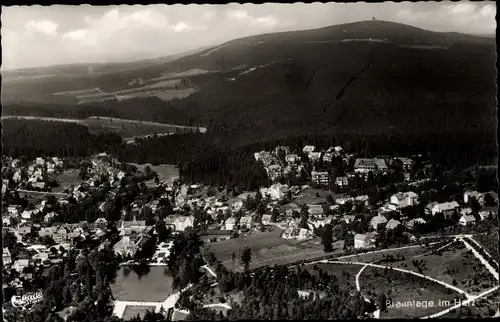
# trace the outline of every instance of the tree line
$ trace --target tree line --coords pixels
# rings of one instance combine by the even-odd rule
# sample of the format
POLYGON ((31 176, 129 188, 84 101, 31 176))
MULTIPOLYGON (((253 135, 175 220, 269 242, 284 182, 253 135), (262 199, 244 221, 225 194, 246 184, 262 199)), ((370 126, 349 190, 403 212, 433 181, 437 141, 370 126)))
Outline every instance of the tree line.
POLYGON ((77 124, 51 121, 34 120, 2 119, 3 127, 3 153, 14 158, 18 158, 23 156, 29 159, 33 159, 37 157, 51 156, 64 157, 84 157, 97 152, 101 152, 112 145, 121 144, 121 138, 116 134, 109 132, 92 135, 85 126, 77 124))

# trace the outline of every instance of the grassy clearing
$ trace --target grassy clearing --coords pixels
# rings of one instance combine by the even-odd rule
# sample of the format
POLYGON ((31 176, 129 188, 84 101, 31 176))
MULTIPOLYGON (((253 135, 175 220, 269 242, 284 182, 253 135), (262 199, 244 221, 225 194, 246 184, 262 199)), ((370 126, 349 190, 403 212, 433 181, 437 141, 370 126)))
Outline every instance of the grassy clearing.
POLYGON ((114 132, 118 134, 123 138, 148 136, 147 135, 171 133, 184 133, 188 131, 194 130, 194 128, 186 127, 182 127, 166 124, 151 122, 145 122, 130 120, 113 118, 95 117, 89 117, 81 122, 86 125, 91 133, 97 133, 106 130, 114 132))
MULTIPOLYGON (((286 265, 297 261, 317 258, 327 255, 323 250, 323 245, 311 243, 301 244, 280 238, 282 230, 276 227, 270 232, 257 232, 248 236, 242 236, 238 238, 222 241, 205 245, 211 249, 219 260, 229 269, 242 270, 243 268, 240 261, 241 254, 245 246, 249 246, 252 250, 252 260, 250 264, 250 268, 255 268, 267 265, 286 265), (233 268, 233 262, 230 255, 234 252, 236 256, 236 260, 233 268)), ((342 250, 342 242, 337 242, 333 244, 335 250, 331 255, 339 254, 342 250)))
POLYGON ((164 274, 164 267, 151 267, 149 273, 141 278, 139 278, 137 274, 131 270, 128 276, 125 276, 123 266, 119 271, 115 283, 111 284, 111 289, 116 300, 129 301, 155 302, 160 301, 164 301, 167 297, 173 293, 172 286, 173 278, 164 274))
MULTIPOLYGON (((490 273, 482 264, 471 252, 467 250, 463 244, 457 241, 448 247, 435 254, 429 254, 416 259, 422 262, 422 273, 439 280, 456 286, 471 294, 477 294, 490 288, 497 284, 497 281, 492 277, 490 273)), ((418 270, 413 264, 413 259, 409 259, 395 263, 391 266, 418 272, 418 270)))
POLYGON ((62 173, 57 175, 56 178, 57 182, 59 183, 59 187, 56 187, 51 190, 54 192, 62 192, 67 189, 71 186, 75 186, 79 184, 81 180, 79 176, 79 171, 75 169, 69 169, 71 170, 67 170, 62 173))
POLYGON ((161 164, 159 165, 152 165, 148 163, 145 164, 129 163, 130 164, 137 167, 138 171, 143 172, 146 166, 149 166, 151 170, 156 172, 157 173, 160 180, 161 181, 166 180, 171 181, 177 178, 179 178, 179 170, 178 166, 174 165, 161 164))
POLYGON ((145 316, 148 310, 152 312, 156 311, 154 306, 134 306, 128 305, 125 309, 124 313, 122 318, 126 321, 136 317, 138 315, 142 318, 145 316))
POLYGON ((382 292, 386 294, 391 303, 404 303, 408 301, 424 301, 428 303, 433 303, 433 308, 429 304, 427 308, 411 306, 409 307, 389 307, 385 312, 381 312, 381 318, 415 318, 425 316, 439 312, 455 304, 455 299, 459 300, 460 298, 458 293, 434 282, 408 274, 391 270, 387 270, 371 267, 367 267, 360 276, 361 291, 367 297, 376 301, 378 293, 382 292), (449 303, 442 303, 445 301, 449 301, 449 303))
POLYGON ((309 188, 301 192, 295 197, 294 201, 297 205, 312 204, 325 203, 328 195, 332 196, 334 200, 342 195, 336 194, 325 190, 309 188), (317 195, 318 193, 319 197, 317 195))

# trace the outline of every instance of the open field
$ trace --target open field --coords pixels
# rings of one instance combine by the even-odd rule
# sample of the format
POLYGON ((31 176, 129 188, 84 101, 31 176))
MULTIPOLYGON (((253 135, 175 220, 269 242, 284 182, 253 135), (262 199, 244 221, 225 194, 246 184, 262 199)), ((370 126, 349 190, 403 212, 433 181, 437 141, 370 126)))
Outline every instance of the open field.
POLYGON ((386 294, 388 300, 395 304, 410 301, 433 302, 433 307, 429 307, 425 308, 412 306, 408 307, 388 307, 386 312, 381 312, 381 318, 415 318, 425 316, 439 312, 455 304, 455 299, 460 300, 459 294, 452 290, 448 289, 441 285, 428 280, 400 272, 391 270, 386 271, 380 268, 368 267, 363 272, 360 277, 361 292, 367 297, 376 301, 379 293, 382 292, 386 294))
POLYGON ((342 195, 320 189, 308 188, 301 192, 294 198, 293 202, 300 206, 306 204, 311 204, 326 203, 326 199, 327 195, 331 195, 334 200, 342 195), (316 195, 319 194, 319 197, 316 195))
POLYGON ((282 230, 276 227, 272 232, 257 232, 250 235, 209 244, 205 246, 211 249, 219 260, 229 269, 233 269, 233 262, 230 255, 234 252, 236 256, 236 260, 234 266, 234 270, 243 270, 240 259, 242 252, 245 246, 249 246, 252 250, 252 260, 250 264, 251 269, 267 265, 284 265, 303 260, 313 259, 322 257, 326 255, 339 255, 342 251, 343 245, 343 241, 338 241, 333 244, 334 252, 328 254, 324 252, 322 244, 306 243, 300 243, 282 239, 280 236, 282 230))
POLYGON ((75 169, 69 169, 71 170, 66 170, 56 176, 56 179, 59 184, 59 186, 51 189, 54 192, 62 192, 69 188, 71 186, 76 186, 81 180, 79 177, 79 171, 75 169))
MULTIPOLYGON (((195 127, 183 126, 144 121, 144 122, 134 120, 100 117, 89 117, 81 122, 88 127, 90 132, 93 133, 105 130, 110 130, 118 134, 124 138, 151 135, 155 133, 159 134, 166 133, 182 133, 193 132, 198 129, 195 127)), ((199 132, 204 132, 202 127, 199 132)))
POLYGON ((155 96, 163 100, 168 101, 174 99, 181 99, 189 96, 197 92, 197 89, 184 83, 183 80, 176 77, 183 77, 182 73, 178 74, 174 74, 166 75, 152 79, 146 79, 138 81, 131 81, 126 87, 120 86, 120 88, 113 91, 104 91, 98 87, 74 91, 58 92, 51 95, 62 96, 72 98, 77 100, 79 104, 97 102, 101 102, 109 100, 120 100, 133 99, 139 97, 144 97, 155 96))
POLYGON ((131 165, 136 166, 138 171, 143 172, 146 166, 149 166, 151 170, 156 172, 157 173, 160 180, 161 181, 166 180, 170 182, 177 178, 179 178, 179 170, 178 166, 174 165, 161 164, 159 165, 152 165, 148 163, 145 164, 129 163, 131 165))
POLYGON ((124 314, 122 318, 126 321, 136 317, 138 315, 142 318, 143 318, 149 309, 150 313, 155 311, 155 307, 153 306, 136 306, 128 305, 125 310, 124 314))
POLYGON ((130 272, 128 276, 125 276, 123 266, 119 271, 115 282, 111 286, 112 293, 116 300, 125 301, 158 302, 163 301, 173 293, 172 288, 173 277, 164 275, 164 267, 151 267, 149 273, 141 278, 132 270, 130 272))
MULTIPOLYGON (((471 294, 477 294, 488 289, 497 284, 497 282, 490 273, 472 253, 468 251, 463 244, 457 241, 448 247, 435 254, 428 254, 415 259, 422 262, 421 266, 424 274, 439 280, 456 286, 471 294)), ((413 259, 407 259, 407 260, 394 263, 391 266, 418 272, 418 270, 413 264, 413 259)))

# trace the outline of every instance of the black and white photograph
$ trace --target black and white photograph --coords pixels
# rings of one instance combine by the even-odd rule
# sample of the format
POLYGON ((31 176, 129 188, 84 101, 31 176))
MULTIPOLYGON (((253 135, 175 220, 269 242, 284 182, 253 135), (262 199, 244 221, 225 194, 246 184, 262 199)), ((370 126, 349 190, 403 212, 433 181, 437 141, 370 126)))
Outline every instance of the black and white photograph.
POLYGON ((122 322, 299 320, 347 320, 500 318, 498 189, 496 1, 421 2, 356 2, 105 5, 25 5, 12 3, 1 7, 2 273, 2 308, 4 322, 122 322))

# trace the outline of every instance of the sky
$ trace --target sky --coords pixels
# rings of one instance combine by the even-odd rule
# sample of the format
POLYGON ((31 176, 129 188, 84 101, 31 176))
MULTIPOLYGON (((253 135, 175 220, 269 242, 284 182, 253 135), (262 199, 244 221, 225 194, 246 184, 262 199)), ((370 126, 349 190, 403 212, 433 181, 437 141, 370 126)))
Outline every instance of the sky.
POLYGON ((2 70, 75 63, 99 63, 128 61, 166 56, 206 46, 219 44, 232 39, 258 34, 285 31, 311 29, 356 21, 371 20, 373 16, 379 20, 399 22, 434 31, 459 32, 474 34, 494 34, 496 26, 496 5, 494 1, 476 2, 456 2, 350 3, 275 4, 269 3, 260 5, 231 3, 224 5, 177 5, 119 6, 18 6, 2 7, 2 70))

